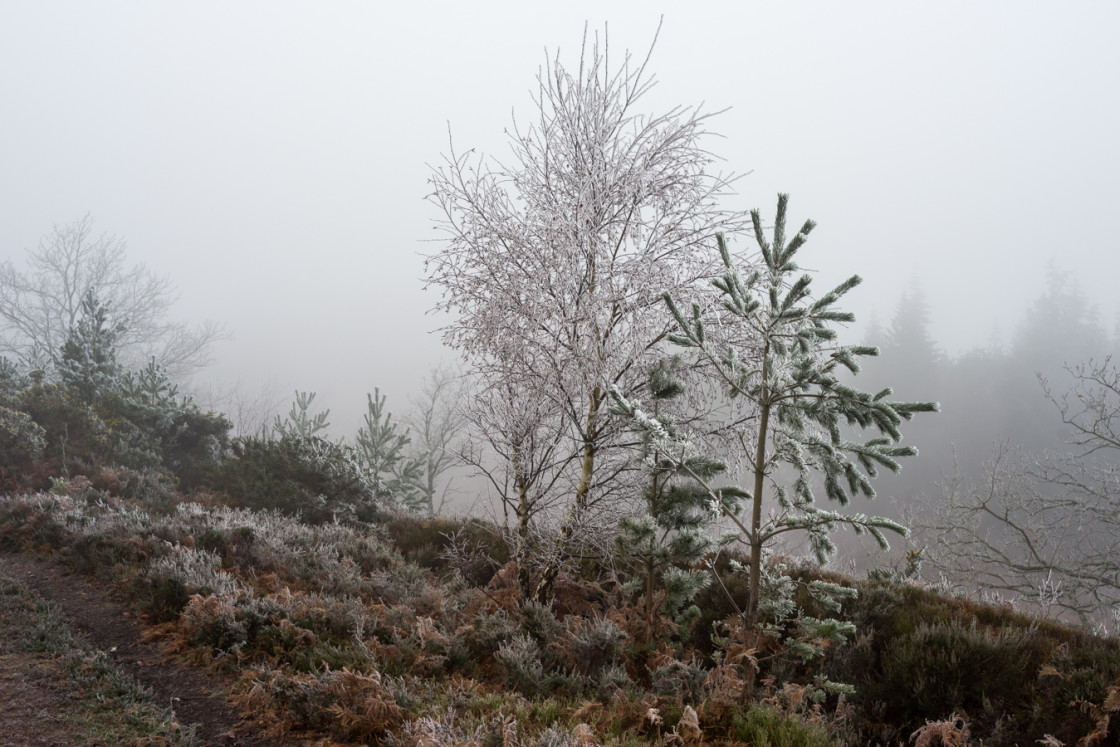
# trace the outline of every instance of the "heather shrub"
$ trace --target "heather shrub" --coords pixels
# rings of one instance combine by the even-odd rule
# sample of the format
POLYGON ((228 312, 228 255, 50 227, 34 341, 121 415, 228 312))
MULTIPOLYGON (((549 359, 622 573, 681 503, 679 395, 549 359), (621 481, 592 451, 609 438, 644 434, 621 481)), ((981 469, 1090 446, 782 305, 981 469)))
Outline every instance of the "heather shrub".
POLYGON ((740 742, 757 747, 832 747, 838 743, 831 739, 827 730, 819 725, 806 722, 795 715, 783 712, 779 709, 762 705, 753 705, 743 713, 734 716, 732 722, 732 736, 740 742))
POLYGON ((87 573, 95 573, 106 568, 111 569, 118 565, 133 566, 146 562, 149 556, 158 551, 151 543, 134 536, 109 535, 101 533, 80 533, 59 549, 59 560, 74 568, 81 569, 87 573))
POLYGON ((514 637, 499 647, 496 657, 505 680, 510 686, 530 698, 540 692, 544 677, 544 666, 541 660, 541 649, 536 640, 529 636, 522 634, 514 637))
POLYGON ((240 592, 240 584, 232 575, 221 569, 221 560, 212 552, 174 545, 168 553, 154 560, 148 568, 139 575, 134 583, 133 590, 142 610, 160 620, 176 619, 194 594, 234 597, 240 592))
POLYGON ((728 548, 723 548, 711 558, 710 566, 714 581, 697 594, 693 602, 700 608, 700 614, 693 626, 689 642, 708 655, 717 649, 717 642, 713 640, 713 634, 722 621, 734 615, 739 615, 746 606, 749 596, 749 580, 747 575, 738 571, 746 561, 746 557, 738 555, 728 548))
MULTIPOLYGON (((1086 704, 1105 704, 1120 679, 1120 643, 1114 639, 1102 641, 1090 637, 1083 640, 1073 640, 1057 645, 1041 668, 1034 683, 1035 697, 1030 729, 1032 733, 1049 733, 1069 745, 1087 736, 1095 726, 1092 711, 1086 704)), ((1120 744, 1120 732, 1114 724, 1112 731, 1113 741, 1103 741, 1099 744, 1120 744)))
MULTIPOLYGON (((566 634, 561 640, 560 646, 568 668, 577 673, 586 677, 598 677, 605 672, 615 670, 620 663, 627 636, 612 620, 600 617, 590 618, 569 617, 566 621, 566 634)), ((608 678, 617 680, 617 671, 608 678)))
POLYGON ((324 666, 366 668, 372 665, 372 660, 360 637, 365 625, 365 608, 352 600, 327 599, 299 594, 261 597, 248 594, 225 596, 196 594, 192 596, 179 617, 178 636, 202 655, 202 660, 233 668, 259 662, 282 662, 287 669, 299 672, 319 672, 324 666))
POLYGON ((473 586, 482 586, 489 582, 497 569, 508 562, 510 555, 508 545, 497 528, 475 519, 459 519, 437 516, 424 517, 413 514, 396 514, 383 524, 386 533, 405 558, 422 567, 438 572, 456 570, 473 586))
POLYGON ((388 747, 426 747, 430 745, 452 745, 481 744, 486 732, 485 726, 478 723, 465 723, 456 709, 448 708, 441 713, 423 716, 415 720, 404 723, 399 730, 388 734, 382 743, 388 747))
POLYGON ((209 551, 220 557, 225 565, 234 566, 251 566, 252 549, 256 536, 253 526, 244 526, 228 528, 218 528, 207 526, 200 529, 193 535, 196 548, 209 551))
MULTIPOLYGON (((895 638, 879 652, 879 663, 872 677, 856 683, 858 701, 887 703, 884 716, 892 722, 917 727, 925 717, 945 715, 957 710, 979 715, 989 701, 997 706, 1012 705, 1022 688, 1022 683, 1032 678, 1030 657, 1024 656, 1024 645, 1033 633, 1030 629, 992 629, 952 620, 933 624, 922 623, 910 634, 895 638)), ((864 652, 853 650, 852 655, 857 656, 864 652)))
POLYGON ((273 610, 246 609, 248 600, 240 598, 232 599, 211 595, 196 594, 188 598, 179 617, 180 626, 179 634, 193 645, 203 648, 208 658, 220 660, 229 655, 239 655, 254 638, 258 629, 271 621, 273 610))
POLYGON ((552 725, 533 736, 530 729, 525 729, 517 718, 506 714, 506 709, 499 706, 495 715, 473 717, 464 715, 451 708, 407 722, 397 731, 386 736, 382 743, 388 747, 433 747, 441 745, 525 747, 592 747, 598 743, 591 738, 586 726, 578 725, 574 733, 559 725, 552 725))
POLYGON ((560 638, 565 632, 565 627, 557 618, 556 613, 552 607, 534 600, 526 600, 519 605, 518 610, 521 616, 521 630, 538 644, 542 646, 546 646, 560 638))
POLYGON ((0 546, 13 551, 51 552, 65 547, 73 530, 66 524, 75 512, 75 501, 69 496, 60 496, 49 493, 37 493, 32 495, 0 496, 0 546))
POLYGON ((147 504, 157 509, 169 510, 180 497, 176 478, 161 467, 155 466, 138 469, 122 466, 118 466, 115 470, 116 479, 120 482, 119 496, 147 504))
POLYGON ((503 609, 478 613, 471 621, 470 625, 464 633, 464 644, 475 660, 481 662, 489 659, 505 644, 521 633, 521 627, 509 612, 503 609))

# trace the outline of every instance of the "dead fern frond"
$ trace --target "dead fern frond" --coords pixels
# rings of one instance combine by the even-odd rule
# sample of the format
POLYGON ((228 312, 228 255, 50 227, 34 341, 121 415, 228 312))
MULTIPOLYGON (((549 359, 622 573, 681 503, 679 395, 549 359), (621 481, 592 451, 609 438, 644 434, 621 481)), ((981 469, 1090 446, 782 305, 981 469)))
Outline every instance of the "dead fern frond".
POLYGON ((1095 722, 1094 730, 1078 741, 1077 747, 1094 747, 1103 743, 1108 738, 1111 715, 1120 711, 1120 685, 1113 685, 1100 706, 1087 701, 1076 700, 1073 705, 1078 705, 1084 713, 1088 714, 1095 722))
POLYGON ((970 735, 970 730, 967 722, 963 716, 953 713, 948 719, 940 721, 927 721, 925 725, 911 734, 910 740, 914 742, 915 747, 963 747, 969 743, 970 735))
POLYGON ((578 747, 597 747, 599 746, 594 733, 590 726, 584 723, 578 723, 571 733, 575 740, 578 747))
POLYGON ((676 731, 683 741, 683 744, 687 746, 696 745, 701 745, 703 741, 702 733, 700 727, 698 714, 692 707, 686 705, 677 726, 676 731))

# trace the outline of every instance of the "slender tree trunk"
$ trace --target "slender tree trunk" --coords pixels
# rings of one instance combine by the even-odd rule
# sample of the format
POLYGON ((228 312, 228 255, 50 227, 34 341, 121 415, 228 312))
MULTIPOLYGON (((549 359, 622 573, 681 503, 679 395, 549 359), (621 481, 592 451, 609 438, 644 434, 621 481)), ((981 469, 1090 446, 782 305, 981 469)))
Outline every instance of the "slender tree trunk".
MULTIPOLYGON (((657 568, 655 555, 656 549, 656 535, 648 543, 646 563, 646 627, 647 643, 653 638, 655 577, 657 568)), ((657 474, 655 470, 651 482, 650 505, 650 515, 653 520, 656 531, 659 508, 658 502, 660 486, 657 474)), ((654 419, 659 418, 660 401, 655 399, 654 412, 654 419)), ((660 451, 654 450, 653 463, 656 467, 660 460, 660 451)))
POLYGON ((594 472, 599 430, 597 420, 603 401, 602 387, 596 386, 590 395, 581 466, 581 473, 575 496, 564 523, 550 559, 537 586, 535 597, 541 604, 550 604, 554 593, 554 585, 558 576, 565 550, 573 534, 575 521, 587 506, 588 496, 594 472))
MULTIPOLYGON (((655 556, 656 546, 656 538, 652 537, 648 544, 646 562, 646 629, 647 643, 651 640, 653 635, 655 578, 657 569, 655 556)), ((656 474, 653 479, 651 498, 651 512, 656 528, 657 510, 658 512, 657 500, 659 487, 656 474)), ((655 455, 655 464, 658 462, 655 455)))
POLYGON ((758 436, 753 467, 754 477, 752 504, 751 532, 749 538, 751 553, 749 585, 749 600, 747 612, 747 623, 749 628, 756 628, 759 602, 762 555, 761 521, 763 493, 765 485, 766 447, 770 408, 769 393, 767 384, 769 371, 766 362, 769 355, 769 342, 763 349, 763 378, 760 396, 761 409, 758 436))
POLYGON ((516 509, 517 527, 517 546, 516 557, 518 572, 517 576, 519 589, 522 597, 527 599, 532 592, 529 561, 529 524, 530 512, 528 492, 529 487, 524 473, 520 449, 515 447, 513 453, 514 482, 517 493, 517 505, 516 509))
POLYGON ((603 395, 601 387, 597 386, 592 391, 589 401, 586 436, 584 442, 580 481, 578 485, 574 504, 577 511, 582 511, 587 505, 588 496, 594 471, 599 429, 597 421, 603 400, 603 395))

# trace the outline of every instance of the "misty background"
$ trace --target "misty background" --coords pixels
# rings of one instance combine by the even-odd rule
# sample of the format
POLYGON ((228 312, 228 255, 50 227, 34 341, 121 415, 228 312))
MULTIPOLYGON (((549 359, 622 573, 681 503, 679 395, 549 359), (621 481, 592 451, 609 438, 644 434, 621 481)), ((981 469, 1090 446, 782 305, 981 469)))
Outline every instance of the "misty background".
POLYGON ((656 111, 703 102, 716 116, 708 146, 739 179, 736 206, 771 213, 777 191, 790 192, 792 222, 813 218, 820 224, 803 256, 824 288, 858 272, 866 281, 842 304, 860 319, 850 338, 885 346, 882 365, 867 372, 905 397, 941 400, 945 411, 905 431, 924 454, 904 467, 909 483, 886 481, 881 492, 896 495, 925 488, 957 453, 974 460, 1007 435, 1045 449, 1061 434, 1033 374, 1057 376, 1063 363, 1108 354, 1115 346, 1119 259, 1108 218, 1120 200, 1120 52, 1113 40, 1120 8, 1103 2, 1068 5, 956 2, 921 7, 882 2, 840 6, 826 2, 717 4, 575 3, 537 8, 515 3, 380 5, 365 3, 269 3, 10 2, 0 8, 0 259, 19 266, 52 227, 92 215, 96 230, 127 239, 130 259, 171 278, 181 294, 172 316, 191 322, 218 320, 230 333, 193 385, 272 391, 284 413, 294 389, 316 391, 338 435, 354 433, 375 386, 402 415, 432 366, 456 359, 440 342, 434 294, 424 290, 423 254, 438 252, 427 178, 450 145, 503 157, 511 118, 532 119, 531 90, 547 49, 574 67, 584 33, 609 33, 611 57, 644 56, 665 13, 649 67, 660 81, 643 106, 656 111), (914 348, 895 344, 902 323, 921 332, 914 348))

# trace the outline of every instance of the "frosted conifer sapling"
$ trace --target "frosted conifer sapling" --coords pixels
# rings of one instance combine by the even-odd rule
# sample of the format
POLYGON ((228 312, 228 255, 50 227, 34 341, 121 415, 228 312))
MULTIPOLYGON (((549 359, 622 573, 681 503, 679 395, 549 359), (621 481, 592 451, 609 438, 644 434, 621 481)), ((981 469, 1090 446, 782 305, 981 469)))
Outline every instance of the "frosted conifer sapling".
POLYGON ((673 455, 681 469, 706 490, 716 510, 735 524, 750 551, 748 625, 756 625, 764 552, 775 539, 790 532, 805 532, 820 563, 836 550, 830 536, 841 524, 871 535, 886 549, 885 529, 905 535, 908 531, 893 520, 818 508, 814 501, 813 480, 822 477, 826 496, 844 507, 853 495, 875 496, 870 480, 880 468, 898 471, 898 458, 917 454, 915 447, 900 444, 900 424, 918 413, 938 410, 936 402, 891 402, 889 388, 872 395, 845 384, 838 377, 841 368, 858 375, 860 357, 878 355, 876 347, 838 345, 835 325, 854 321, 854 315, 834 308, 838 300, 862 281, 855 275, 815 301, 810 294, 811 276, 801 273, 794 258, 816 224, 808 220, 790 241, 786 241, 787 195, 780 195, 771 239, 767 242, 758 210, 750 213, 761 256, 760 267, 744 280, 721 234, 717 238, 725 272, 712 282, 721 294, 726 323, 747 327, 755 342, 749 347, 733 345, 718 349, 707 340, 700 304, 693 303, 691 316, 684 315, 669 292, 663 296, 678 326, 670 341, 693 351, 721 379, 730 398, 745 398, 758 414, 749 427, 739 430, 738 441, 748 464, 749 489, 715 487, 688 465, 695 453, 686 436, 668 432, 616 389, 613 393, 621 411, 666 454, 673 455), (844 429, 873 430, 878 435, 860 443, 845 437, 844 429), (767 486, 774 504, 764 513, 767 486), (740 500, 748 501, 749 512, 742 516, 740 500))

